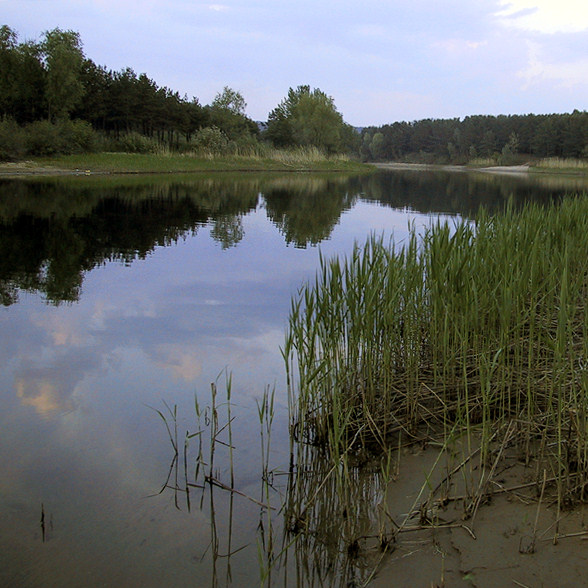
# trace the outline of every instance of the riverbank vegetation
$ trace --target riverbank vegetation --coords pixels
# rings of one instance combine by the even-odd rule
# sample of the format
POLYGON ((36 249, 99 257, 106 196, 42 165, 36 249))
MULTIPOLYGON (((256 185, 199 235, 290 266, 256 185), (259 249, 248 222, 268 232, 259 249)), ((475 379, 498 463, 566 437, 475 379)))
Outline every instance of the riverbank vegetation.
POLYGON ((146 173, 186 173, 206 171, 334 171, 364 173, 373 171, 370 167, 344 155, 327 155, 314 148, 276 149, 261 144, 257 149, 249 149, 230 154, 218 155, 205 151, 200 151, 178 154, 164 149, 157 153, 144 154, 121 152, 107 152, 85 153, 47 157, 36 157, 17 163, 8 163, 0 164, 0 175, 79 173, 112 173, 123 174, 146 173))
MULTIPOLYGON (((588 478, 588 345, 587 341, 588 247, 588 198, 578 196, 550 206, 529 205, 492 216, 481 212, 474 223, 436 224, 419 237, 414 230, 401 249, 373 237, 346 259, 323 259, 315 281, 305 286, 293 302, 285 348, 290 392, 292 434, 301 446, 311 446, 329 458, 334 474, 349 456, 383 454, 409 443, 432 443, 446 450, 459 440, 480 459, 476 489, 485 488, 496 471, 495 462, 510 448, 528 468, 527 474, 538 487, 545 486, 560 509, 587 500, 588 478)), ((482 498, 474 491, 464 503, 465 519, 482 498)), ((298 457, 305 462, 305 448, 298 457)))
POLYGON ((576 172, 580 172, 584 173, 588 172, 588 159, 582 159, 580 160, 576 159, 553 157, 542 159, 534 163, 534 168, 538 171, 544 171, 548 172, 556 170, 559 171, 576 172))
POLYGON ((196 97, 188 98, 168 88, 159 86, 145 74, 138 75, 129 67, 117 72, 97 65, 83 54, 82 41, 78 33, 57 28, 44 33, 41 40, 18 43, 17 33, 5 25, 0 28, 0 160, 15 160, 33 156, 48 156, 99 151, 112 151, 132 153, 158 153, 162 150, 200 155, 231 156, 245 152, 258 152, 268 146, 284 148, 313 147, 328 155, 357 152, 359 136, 343 119, 332 98, 320 90, 304 86, 289 90, 287 98, 271 113, 267 123, 254 122, 245 113, 246 103, 240 92, 228 87, 223 88, 209 105, 201 105, 196 97))
POLYGON ((344 579, 357 576, 367 585, 385 554, 402 544, 401 536, 431 530, 463 529, 475 539, 474 520, 480 508, 502 495, 535 506, 534 523, 519 545, 519 554, 536 552, 539 514, 548 506, 556 510, 548 534, 557 543, 563 512, 588 500, 588 311, 588 200, 584 195, 546 206, 529 204, 518 210, 511 206, 495 216, 480 212, 474 222, 437 223, 418 236, 413 228, 404 246, 396 247, 374 236, 347 258, 322 259, 315 281, 304 286, 293 300, 284 352, 288 378, 293 474, 286 503, 287 528, 313 556, 322 570, 337 569, 344 579), (409 458, 408 447, 418 447, 423 463, 409 474, 410 504, 406 504, 406 482, 391 501, 387 500, 409 458))
MULTIPOLYGON (((512 165, 548 157, 584 161, 588 160, 588 112, 576 110, 570 114, 495 116, 469 116, 463 119, 428 119, 410 122, 397 122, 379 127, 355 128, 345 122, 332 97, 319 89, 304 85, 289 89, 287 95, 269 114, 267 121, 254 121, 246 115, 246 101, 238 91, 225 86, 208 105, 201 104, 197 97, 190 97, 158 84, 144 73, 138 74, 130 67, 115 71, 84 56, 82 40, 77 32, 57 28, 44 33, 40 41, 18 42, 18 34, 6 25, 0 27, 0 161, 17 161, 29 158, 100 152, 120 152, 158 155, 163 151, 204 159, 240 156, 253 153, 257 157, 269 147, 281 149, 315 148, 326 156, 342 155, 365 161, 398 161, 420 163, 463 164, 482 159, 490 165, 512 165)), ((277 152, 271 151, 272 162, 277 152)))

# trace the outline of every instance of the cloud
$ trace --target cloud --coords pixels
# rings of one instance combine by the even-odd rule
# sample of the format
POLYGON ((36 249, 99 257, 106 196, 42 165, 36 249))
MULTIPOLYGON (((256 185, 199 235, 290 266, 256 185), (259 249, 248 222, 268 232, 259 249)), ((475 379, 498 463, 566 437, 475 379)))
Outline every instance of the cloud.
POLYGON ((504 8, 495 14, 506 25, 525 30, 551 34, 556 33, 572 33, 588 30, 588 3, 584 0, 559 0, 555 2, 551 0, 501 0, 500 4, 504 8))
POLYGON ((588 56, 574 61, 570 61, 548 62, 543 58, 541 45, 528 41, 528 64, 526 68, 520 71, 518 75, 525 81, 523 88, 527 89, 532 86, 546 82, 556 82, 559 87, 571 89, 582 86, 586 86, 588 81, 588 56))
POLYGON ((13 372, 14 392, 22 405, 32 407, 43 417, 55 412, 65 413, 77 409, 76 390, 84 378, 102 368, 105 359, 109 357, 111 347, 105 348, 86 328, 88 321, 76 313, 64 313, 62 308, 44 315, 36 312, 31 313, 28 319, 20 319, 19 324, 19 334, 20 348, 13 349, 10 355, 19 359, 13 372))
POLYGON ((88 343, 87 335, 81 325, 74 319, 70 318, 69 314, 60 313, 51 315, 37 315, 32 318, 32 323, 36 326, 44 330, 51 338, 55 346, 81 346, 88 343))
POLYGON ((54 353, 44 353, 45 357, 39 357, 40 353, 22 356, 20 360, 20 367, 14 372, 14 387, 18 398, 23 405, 34 407, 38 413, 45 416, 54 411, 68 412, 76 408, 75 396, 77 386, 84 378, 101 367, 103 359, 102 355, 94 348, 60 347, 54 353))
POLYGON ((38 379, 23 377, 18 377, 15 382, 16 392, 23 405, 34 407, 37 412, 42 415, 47 415, 57 410, 64 411, 68 411, 74 409, 74 404, 72 398, 67 395, 72 391, 64 392, 52 382, 47 379, 38 379))
POLYGON ((188 382, 194 381, 202 374, 202 365, 201 360, 202 352, 197 349, 188 349, 185 345, 175 344, 167 344, 165 345, 159 345, 153 353, 155 362, 161 367, 167 370, 176 378, 188 382))

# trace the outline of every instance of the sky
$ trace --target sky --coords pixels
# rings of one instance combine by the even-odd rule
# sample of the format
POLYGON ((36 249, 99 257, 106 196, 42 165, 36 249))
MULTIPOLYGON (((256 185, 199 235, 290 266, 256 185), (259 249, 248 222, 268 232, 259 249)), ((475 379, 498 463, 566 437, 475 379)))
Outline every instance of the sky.
POLYGON ((345 121, 357 127, 433 118, 461 118, 470 115, 563 113, 588 109, 588 2, 581 0, 215 0, 202 2, 195 0, 0 0, 0 21, 18 33, 19 41, 40 40, 45 31, 57 28, 79 32, 86 57, 115 71, 130 66, 137 74, 144 73, 157 83, 208 105, 226 85, 240 92, 247 103, 246 114, 255 120, 264 121, 292 87, 307 84, 332 96, 345 121))

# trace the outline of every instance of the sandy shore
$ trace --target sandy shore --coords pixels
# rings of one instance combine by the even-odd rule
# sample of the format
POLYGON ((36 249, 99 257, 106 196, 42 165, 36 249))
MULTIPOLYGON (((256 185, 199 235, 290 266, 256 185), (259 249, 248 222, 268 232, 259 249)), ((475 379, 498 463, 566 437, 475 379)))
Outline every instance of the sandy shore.
MULTIPOLYGON (((451 497, 464 496, 463 480, 476 472, 463 472, 449 489, 446 499, 427 512, 427 516, 434 517, 439 527, 420 530, 418 511, 409 524, 414 530, 400 533, 397 542, 383 560, 370 586, 376 587, 437 588, 469 587, 490 588, 513 586, 532 587, 570 587, 587 586, 586 572, 588 568, 588 521, 585 517, 585 507, 579 506, 572 510, 558 512, 552 490, 541 496, 541 484, 537 484, 535 467, 525 466, 513 453, 506 457, 493 483, 487 487, 488 495, 479 505, 473 516, 464 517, 464 499, 451 497)), ((402 455, 398 477, 389 483, 386 505, 387 512, 397 521, 402 521, 406 513, 420 508, 428 496, 428 485, 421 494, 424 473, 433 470, 438 452, 431 448, 411 448, 402 455)), ((434 483, 443 474, 440 470, 428 481, 434 483)))
POLYGON ((460 165, 446 165, 424 164, 400 163, 375 163, 373 165, 380 169, 416 171, 440 171, 463 172, 477 172, 496 173, 519 174, 524 174, 529 173, 530 168, 529 164, 513 166, 499 166, 476 168, 460 165))

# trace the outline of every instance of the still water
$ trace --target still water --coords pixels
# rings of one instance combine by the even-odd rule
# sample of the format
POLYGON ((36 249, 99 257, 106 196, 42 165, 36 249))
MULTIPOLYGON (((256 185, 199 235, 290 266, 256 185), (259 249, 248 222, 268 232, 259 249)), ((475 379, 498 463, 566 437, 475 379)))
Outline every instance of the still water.
MULTIPOLYGON (((257 558, 268 551, 268 537, 274 537, 274 552, 282 550, 279 509, 286 484, 289 452, 285 371, 281 352, 292 296, 315 275, 321 256, 345 255, 372 233, 403 242, 410 222, 420 228, 438 220, 473 216, 479 207, 498 208, 508 202, 547 201, 588 187, 578 179, 543 179, 463 173, 394 172, 355 177, 316 174, 111 177, 0 179, 0 404, 0 586, 255 586, 269 567, 257 558), (265 394, 273 392, 274 404, 268 476, 260 476, 269 434, 262 438, 259 411, 265 394), (214 465, 206 449, 213 425, 211 383, 217 384, 218 430, 230 422, 231 430, 218 431, 214 465), (195 468, 207 470, 209 482, 200 489, 195 468), (269 491, 275 512, 261 507, 269 491), (204 440, 205 454, 198 454, 198 441, 204 440), (229 378, 231 399, 229 408, 226 393, 229 378)), ((287 560, 275 560, 269 583, 310 585, 320 576, 326 585, 345 580, 335 563, 298 554, 287 560)))

